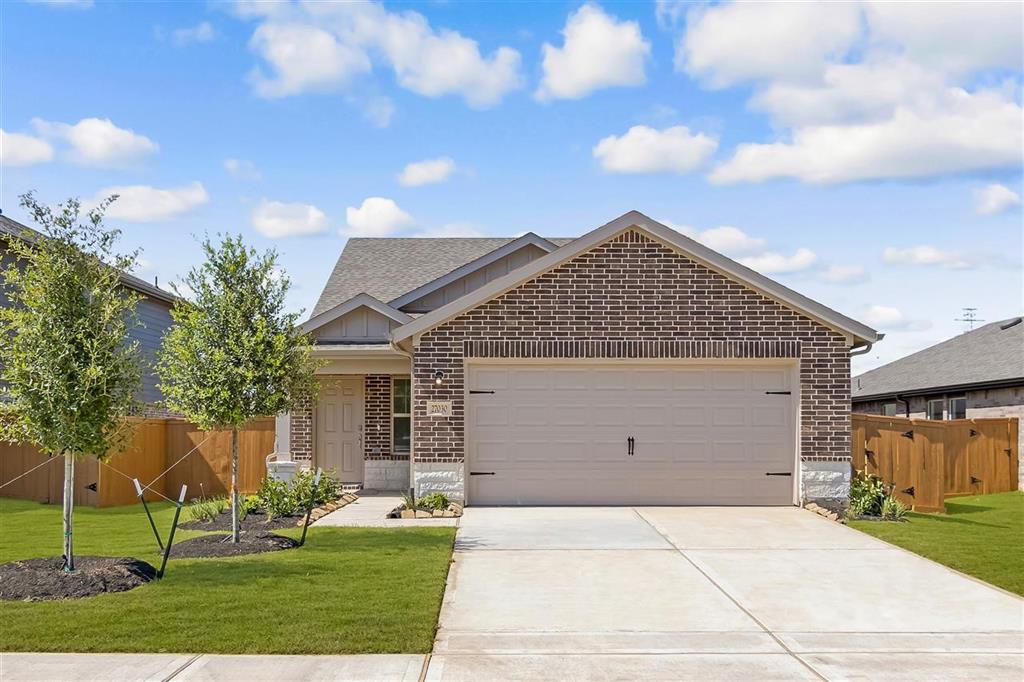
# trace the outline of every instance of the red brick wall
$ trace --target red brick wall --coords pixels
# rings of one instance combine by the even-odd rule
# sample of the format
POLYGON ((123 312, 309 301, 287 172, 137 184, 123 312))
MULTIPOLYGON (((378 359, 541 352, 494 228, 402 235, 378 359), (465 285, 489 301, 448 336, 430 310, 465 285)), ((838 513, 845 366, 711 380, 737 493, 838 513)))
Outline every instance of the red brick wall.
POLYGON ((630 231, 422 335, 414 355, 414 447, 417 462, 460 462, 464 452, 464 361, 465 357, 706 358, 765 357, 799 358, 801 401, 801 450, 803 460, 847 461, 850 457, 850 404, 848 348, 842 335, 693 261, 641 233, 630 231), (426 400, 451 400, 454 415, 446 420, 425 417, 426 400), (446 373, 442 385, 435 385, 433 375, 439 368, 446 373))
POLYGON ((290 449, 293 460, 311 462, 313 450, 313 400, 306 400, 290 413, 289 429, 290 433, 290 449))
POLYGON ((391 375, 369 375, 365 376, 364 442, 365 459, 393 459, 391 452, 391 413, 392 379, 391 375))

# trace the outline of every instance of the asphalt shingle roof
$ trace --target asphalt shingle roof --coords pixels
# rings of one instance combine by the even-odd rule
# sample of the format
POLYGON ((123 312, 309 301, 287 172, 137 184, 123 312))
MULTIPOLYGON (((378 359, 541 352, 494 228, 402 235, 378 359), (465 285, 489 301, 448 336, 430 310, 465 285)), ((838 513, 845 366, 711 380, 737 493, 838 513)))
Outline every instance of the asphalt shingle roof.
MULTIPOLYGON (((430 282, 511 242, 514 238, 349 238, 312 312, 314 316, 341 304, 362 292, 387 303, 410 291, 430 282)), ((550 239, 552 243, 560 246, 572 239, 550 239)))
POLYGON ((917 392, 933 388, 948 387, 1020 379, 1024 384, 1024 322, 1011 325, 1017 318, 1011 318, 982 326, 853 378, 852 383, 852 395, 854 399, 905 392, 917 392))

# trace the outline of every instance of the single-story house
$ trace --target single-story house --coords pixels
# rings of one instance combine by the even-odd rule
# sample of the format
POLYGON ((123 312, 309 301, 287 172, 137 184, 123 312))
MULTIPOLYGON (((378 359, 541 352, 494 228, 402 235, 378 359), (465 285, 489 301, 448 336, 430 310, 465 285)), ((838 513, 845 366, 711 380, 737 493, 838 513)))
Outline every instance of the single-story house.
MULTIPOLYGON (((141 324, 130 329, 129 336, 138 343, 143 362, 141 374, 142 385, 137 399, 145 406, 145 415, 162 415, 167 411, 160 405, 162 398, 154 368, 157 352, 160 347, 164 333, 172 324, 170 312, 177 297, 172 293, 128 273, 121 273, 121 284, 143 296, 137 307, 137 315, 141 324)), ((15 259, 8 245, 12 239, 33 239, 39 235, 37 231, 0 214, 0 267, 6 268, 15 259)), ((10 302, 4 287, 0 285, 0 306, 9 306, 10 302)))
MULTIPOLYGON (((929 419, 954 419, 1000 417, 1024 418, 1024 318, 1016 317, 987 324, 855 377, 852 381, 853 412, 929 419)), ((1017 456, 1022 457, 1020 487, 1024 489, 1024 434, 1019 430, 1021 439, 1017 456)))
POLYGON ((545 239, 531 232, 515 239, 349 239, 304 329, 315 339, 314 354, 326 360, 318 399, 278 420, 279 450, 289 450, 294 459, 335 471, 345 482, 377 489, 414 489, 419 496, 437 490, 472 504, 655 504, 792 505, 804 499, 844 501, 850 479, 849 355, 881 338, 874 330, 737 263, 634 210, 576 239, 545 239))

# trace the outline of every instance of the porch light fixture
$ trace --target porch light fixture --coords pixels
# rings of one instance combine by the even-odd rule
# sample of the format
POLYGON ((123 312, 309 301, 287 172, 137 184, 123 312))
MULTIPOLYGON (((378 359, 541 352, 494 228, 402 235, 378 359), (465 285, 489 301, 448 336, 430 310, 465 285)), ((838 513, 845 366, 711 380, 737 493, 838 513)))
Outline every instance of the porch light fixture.
POLYGON ((441 385, 445 373, 441 370, 437 370, 434 374, 434 380, 436 385, 441 385))

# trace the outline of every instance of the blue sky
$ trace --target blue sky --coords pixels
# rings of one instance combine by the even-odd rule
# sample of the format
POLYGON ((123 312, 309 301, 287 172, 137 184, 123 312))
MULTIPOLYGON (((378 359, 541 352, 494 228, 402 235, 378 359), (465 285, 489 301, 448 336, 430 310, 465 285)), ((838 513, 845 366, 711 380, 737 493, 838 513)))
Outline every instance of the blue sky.
POLYGON ((199 257, 196 235, 239 231, 257 248, 275 248, 294 283, 290 306, 309 310, 349 235, 579 235, 633 208, 671 224, 809 296, 879 328, 888 338, 854 366, 864 370, 958 333, 961 307, 974 306, 987 321, 1022 313, 1021 4, 1009 3, 700 4, 696 3, 391 3, 381 4, 10 2, 0 4, 0 206, 8 216, 25 219, 16 196, 31 188, 47 203, 78 195, 86 202, 122 187, 109 222, 123 228, 125 247, 143 249, 139 275, 165 283, 181 276, 199 257))

